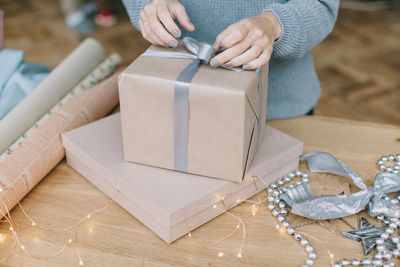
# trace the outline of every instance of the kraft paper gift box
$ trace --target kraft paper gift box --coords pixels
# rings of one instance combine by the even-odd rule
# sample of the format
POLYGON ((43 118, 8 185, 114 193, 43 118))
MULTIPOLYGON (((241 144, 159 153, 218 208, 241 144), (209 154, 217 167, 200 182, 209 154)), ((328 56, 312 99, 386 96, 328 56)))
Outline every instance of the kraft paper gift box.
MULTIPOLYGON (((119 77, 119 86, 124 152, 125 160, 138 163, 233 181, 240 182, 251 165, 256 151, 257 144, 261 144, 265 128, 264 123, 266 116, 267 86, 267 66, 263 66, 261 75, 255 71, 247 71, 237 72, 219 67, 214 69, 207 64, 201 64, 190 84, 186 106, 188 107, 187 113, 180 112, 182 102, 176 88, 179 83, 176 79, 192 61, 191 59, 173 58, 166 58, 142 55, 131 64, 119 77), (187 130, 180 124, 182 119, 186 124, 187 130)), ((148 49, 153 51, 191 53, 181 44, 175 49, 152 46, 148 49)))
POLYGON ((303 143, 269 126, 266 128, 264 141, 260 146, 253 163, 242 182, 239 183, 169 170, 128 162, 123 159, 123 153, 120 115, 116 114, 63 134, 63 142, 66 152, 68 164, 158 235, 168 243, 172 242, 224 212, 224 206, 220 199, 225 196, 224 202, 228 207, 236 205, 260 191, 270 184, 298 167, 299 156, 302 151, 303 143))

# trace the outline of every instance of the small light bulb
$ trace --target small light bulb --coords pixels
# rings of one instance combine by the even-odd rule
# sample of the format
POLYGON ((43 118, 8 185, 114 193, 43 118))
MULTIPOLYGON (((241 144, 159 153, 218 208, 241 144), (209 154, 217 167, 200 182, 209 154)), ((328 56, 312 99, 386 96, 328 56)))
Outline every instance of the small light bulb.
POLYGON ((0 188, 0 193, 3 192, 3 188, 0 188))
POLYGON ((224 255, 224 253, 223 252, 219 252, 218 255, 218 257, 223 257, 224 255))
POLYGON ((252 207, 253 208, 255 208, 257 206, 253 204, 252 207))
POLYGON ((188 236, 190 238, 192 236, 190 232, 189 231, 188 236))
POLYGON ((21 245, 21 249, 24 250, 25 250, 25 246, 23 245, 21 245))
POLYGON ((215 205, 213 205, 214 210, 216 208, 218 207, 215 205))
POLYGON ((238 199, 237 198, 236 203, 239 203, 241 201, 238 199))
POLYGON ((10 226, 9 230, 12 231, 14 231, 12 226, 11 228, 10 226))
POLYGON ((330 253, 331 260, 332 259, 334 258, 334 254, 330 253))
POLYGON ((70 238, 68 241, 68 243, 72 243, 72 239, 70 238))
POLYGON ((83 266, 84 264, 82 260, 79 260, 79 265, 83 266))
POLYGON ((235 227, 239 229, 240 228, 240 224, 239 224, 235 227))
POLYGON ((237 255, 238 258, 242 258, 242 254, 239 252, 237 255))
POLYGON ((91 217, 90 213, 88 216, 87 214, 87 218, 90 218, 91 217))
POLYGON ((225 200, 225 196, 221 198, 223 199, 221 200, 225 200))
POLYGON ((33 220, 32 222, 32 226, 35 226, 36 224, 33 220))

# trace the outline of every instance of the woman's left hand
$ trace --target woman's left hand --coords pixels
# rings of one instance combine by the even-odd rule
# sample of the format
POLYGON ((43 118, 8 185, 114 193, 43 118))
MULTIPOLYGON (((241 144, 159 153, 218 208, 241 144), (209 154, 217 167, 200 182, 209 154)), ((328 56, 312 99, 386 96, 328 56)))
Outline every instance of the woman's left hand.
POLYGON ((214 47, 217 51, 222 48, 226 48, 225 50, 217 55, 210 61, 210 65, 213 67, 223 64, 230 67, 240 66, 244 69, 255 69, 267 63, 271 57, 274 41, 280 37, 282 29, 278 20, 272 12, 265 12, 257 16, 247 18, 231 25, 218 35, 215 42, 214 47))

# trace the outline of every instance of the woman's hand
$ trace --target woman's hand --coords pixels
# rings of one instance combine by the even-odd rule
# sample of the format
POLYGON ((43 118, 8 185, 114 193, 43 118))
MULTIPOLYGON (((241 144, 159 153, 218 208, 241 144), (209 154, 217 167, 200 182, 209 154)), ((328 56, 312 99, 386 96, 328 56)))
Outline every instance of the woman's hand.
POLYGON ((190 21, 183 5, 176 0, 151 0, 143 9, 140 15, 139 23, 143 37, 151 43, 160 45, 162 46, 177 47, 178 43, 176 39, 181 36, 181 32, 174 21, 177 20, 183 28, 189 31, 194 31, 195 27, 190 21))
POLYGON ((263 65, 269 61, 272 53, 274 41, 280 37, 281 33, 281 26, 278 20, 272 12, 265 12, 257 16, 244 19, 236 23, 231 25, 218 35, 214 47, 217 51, 222 48, 226 48, 226 50, 217 55, 210 61, 210 65, 213 67, 223 64, 232 67, 239 66, 243 66, 243 69, 255 69, 263 65))

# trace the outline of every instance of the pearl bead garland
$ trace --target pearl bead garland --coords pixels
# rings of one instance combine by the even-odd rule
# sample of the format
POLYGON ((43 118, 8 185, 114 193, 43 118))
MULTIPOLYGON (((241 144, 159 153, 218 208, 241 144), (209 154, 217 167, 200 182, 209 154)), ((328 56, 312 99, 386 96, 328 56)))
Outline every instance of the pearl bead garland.
MULTIPOLYGON (((294 239, 299 241, 300 244, 305 250, 308 254, 308 257, 302 267, 309 267, 313 265, 317 255, 314 251, 314 247, 310 244, 309 240, 305 238, 299 233, 295 231, 295 229, 286 218, 288 214, 288 211, 286 207, 286 203, 278 197, 287 190, 286 188, 278 189, 280 187, 291 182, 295 177, 302 177, 301 181, 296 182, 295 184, 308 183, 309 179, 309 175, 298 170, 290 173, 288 175, 274 183, 269 186, 267 190, 269 194, 268 199, 268 209, 271 210, 273 216, 277 218, 278 221, 281 225, 286 230, 288 234, 293 236, 294 239)), ((294 185, 292 182, 288 187, 293 187, 294 185)))
POLYGON ((380 170, 383 171, 394 173, 396 174, 400 172, 400 154, 395 155, 397 156, 392 155, 386 156, 382 156, 377 162, 378 165, 380 170), (393 168, 391 165, 386 165, 386 162, 394 162, 393 168))
MULTIPOLYGON (((309 240, 303 237, 300 233, 295 231, 295 229, 286 218, 288 214, 288 210, 286 208, 286 203, 280 199, 280 195, 287 190, 285 187, 279 189, 277 188, 289 183, 288 187, 293 188, 296 184, 307 183, 309 182, 309 175, 306 173, 298 170, 289 174, 271 185, 267 189, 269 194, 268 201, 269 201, 268 208, 277 219, 281 226, 286 229, 287 233, 292 236, 295 240, 298 240, 300 244, 308 254, 308 257, 302 267, 309 267, 313 265, 318 255, 314 252, 314 247, 310 244, 309 240), (301 177, 301 180, 294 183, 290 183, 295 177, 301 177)), ((373 266, 392 267, 396 265, 392 260, 393 256, 399 258, 400 256, 400 236, 391 236, 395 233, 400 232, 400 219, 396 218, 386 218, 381 215, 377 217, 378 221, 385 223, 388 227, 376 241, 376 253, 372 259, 367 257, 361 260, 357 258, 352 260, 344 259, 338 262, 334 263, 333 267, 354 266, 373 266), (396 248, 392 251, 389 251, 384 244, 389 238, 394 243, 396 248)), ((382 156, 377 163, 381 171, 398 174, 400 171, 400 154, 395 155, 382 156), (393 167, 386 165, 386 162, 394 162, 393 167)), ((385 195, 384 198, 394 204, 400 205, 400 193, 395 199, 385 195)))

